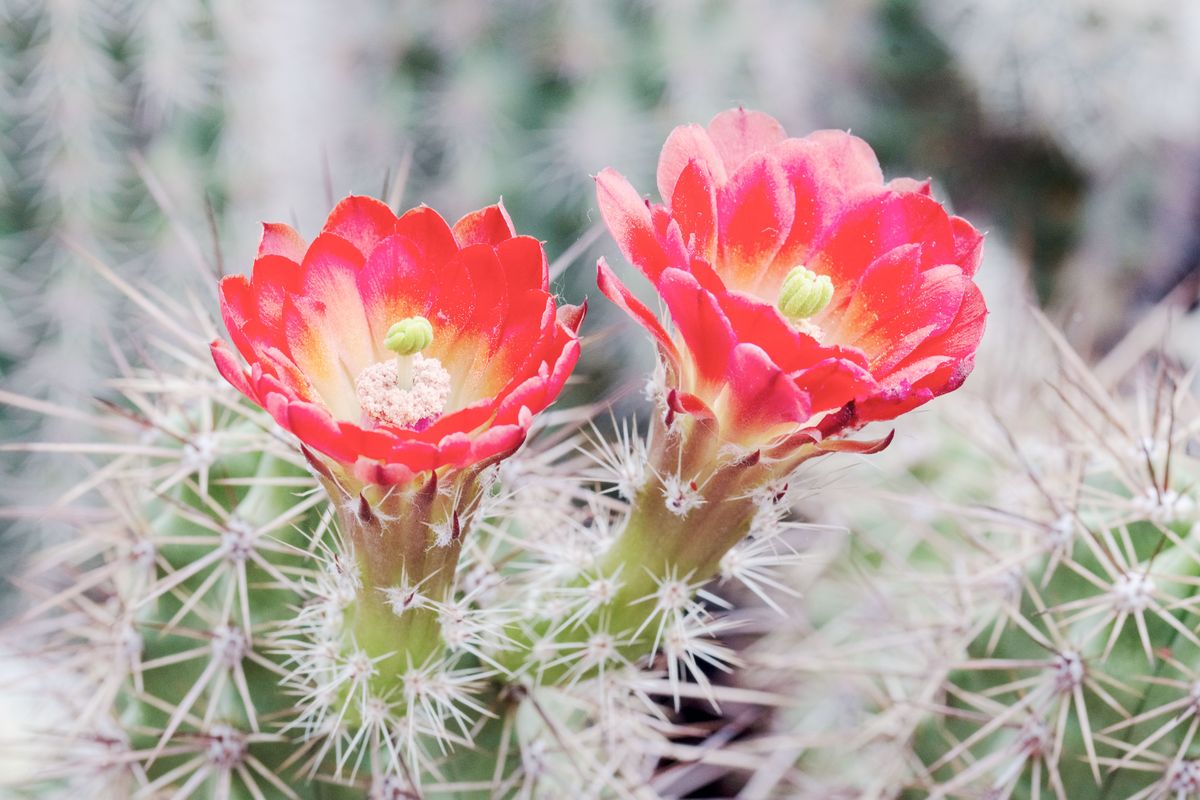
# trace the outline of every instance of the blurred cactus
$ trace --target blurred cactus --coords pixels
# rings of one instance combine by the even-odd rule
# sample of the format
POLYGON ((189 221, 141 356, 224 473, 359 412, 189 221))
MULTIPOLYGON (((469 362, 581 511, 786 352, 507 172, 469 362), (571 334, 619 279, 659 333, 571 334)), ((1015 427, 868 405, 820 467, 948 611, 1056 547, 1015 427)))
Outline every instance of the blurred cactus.
POLYGON ((845 477, 802 507, 816 520, 849 526, 855 536, 812 546, 810 563, 788 579, 804 596, 803 604, 782 597, 789 621, 745 652, 737 680, 749 688, 785 692, 794 699, 771 724, 779 747, 794 759, 757 783, 782 797, 1084 798, 1111 800, 1195 797, 1197 658, 1195 590, 1200 563, 1196 434, 1200 408, 1188 374, 1144 341, 1117 348, 1122 360, 1097 372, 1083 363, 1048 324, 1004 311, 999 303, 1003 348, 1021 353, 1022 369, 1007 368, 992 346, 976 387, 934 411, 923 428, 898 437, 892 451, 875 458, 883 478, 845 477))
POLYGON ((1048 335, 1057 342, 1058 362, 1038 428, 1025 427, 1032 410, 1000 425, 1015 432, 993 442, 1025 487, 998 495, 975 513, 977 521, 961 529, 984 559, 952 583, 962 604, 962 654, 944 661, 946 675, 933 702, 933 719, 923 724, 914 743, 933 797, 957 796, 973 790, 989 797, 1032 796, 1121 798, 1194 797, 1194 740, 1195 664, 1200 653, 1194 595, 1200 561, 1196 500, 1196 427, 1200 407, 1183 370, 1150 354, 1140 367, 1106 388, 1051 330, 1048 335))
MULTIPOLYGON (((202 207, 209 192, 227 251, 246 259, 251 219, 296 217, 311 226, 325 190, 378 192, 381 165, 394 164, 388 188, 456 212, 498 195, 553 249, 589 227, 587 175, 617 157, 631 174, 649 175, 660 134, 679 119, 702 119, 733 101, 776 108, 790 127, 894 131, 884 159, 943 174, 977 205, 1000 206, 1001 225, 1043 270, 1069 248, 1082 180, 1041 138, 1052 139, 1092 176, 1089 249, 1058 297, 1092 312, 1070 328, 1085 348, 1126 308, 1130 282, 1100 278, 1096 261, 1121 255, 1127 273, 1151 258, 1177 268, 1174 244, 1190 235, 1194 165, 1185 90, 1195 81, 1194 14, 1186 4, 1079 2, 1055 15, 1062 35, 1004 36, 1014 14, 1035 28, 1046 16, 1017 2, 497 3, 355 3, 341 16, 268 3, 11 1, 1 9, 0 355, 9 402, 50 421, 1 420, 28 456, 5 466, 5 509, 44 536, 19 574, 25 604, 2 642, 1 680, 21 698, 3 720, 2 779, 34 797, 412 797, 680 796, 721 792, 748 798, 999 797, 1200 798, 1197 744, 1197 411, 1190 373, 1146 350, 1162 329, 1140 328, 1091 372, 1059 342, 1062 369, 1024 323, 1005 327, 985 401, 954 398, 896 441, 881 478, 801 476, 755 498, 754 536, 719 561, 715 583, 650 626, 656 657, 614 655, 603 631, 542 641, 545 631, 602 620, 616 586, 596 568, 646 477, 646 446, 635 423, 611 440, 583 428, 594 408, 553 413, 530 449, 481 478, 487 490, 467 520, 453 586, 399 585, 383 601, 402 617, 436 621, 444 647, 393 689, 373 689, 374 664, 354 650, 344 615, 360 587, 335 518, 308 463, 213 376, 201 340, 217 333, 191 297, 127 296, 107 284, 149 274, 169 294, 208 253, 202 207), (955 59, 929 72, 930 40, 898 38, 881 16, 926 19, 955 59), (1163 235, 1143 224, 1146 163, 1156 170, 1154 217, 1163 235), (976 120, 969 93, 948 88, 957 75, 980 96, 986 124, 976 120), (531 663, 513 664, 502 656, 516 640, 532 646, 531 663), (1010 159, 1016 132, 1035 144, 1036 157, 1010 159), (164 241, 164 216, 191 233, 184 244, 164 241), (1023 193, 996 199, 1006 181, 1022 181, 1023 193), (924 87, 894 81, 900 62, 924 87), (1145 157, 1146 139, 1179 149, 1145 157), (124 326, 153 328, 127 347, 124 326), (81 411, 92 394, 103 396, 104 413, 81 411), (158 211, 168 189, 183 210, 158 211), (922 106, 922 90, 951 101, 922 106)), ((1175 352, 1200 339, 1176 336, 1175 352)))
MULTIPOLYGON (((1 304, 9 310, 0 326, 0 356, 5 359, 5 382, 25 394, 69 403, 87 395, 114 370, 110 344, 125 333, 113 321, 122 318, 123 299, 85 265, 90 257, 121 264, 126 279, 142 273, 151 265, 163 223, 138 172, 133 152, 163 157, 173 178, 182 170, 188 183, 200 186, 194 144, 186 136, 209 108, 215 66, 210 44, 204 35, 204 8, 191 0, 87 2, 14 0, 0 8, 0 61, 3 71, 0 159, 4 173, 0 195, 0 263, 5 274, 1 304)), ((34 455, 6 467, 4 494, 9 501, 25 506, 48 500, 67 487, 78 465, 34 455)), ((57 417, 18 427, 29 439, 68 440, 83 430, 73 419, 57 417)), ((175 283, 176 275, 165 275, 157 282, 166 289, 175 283)))

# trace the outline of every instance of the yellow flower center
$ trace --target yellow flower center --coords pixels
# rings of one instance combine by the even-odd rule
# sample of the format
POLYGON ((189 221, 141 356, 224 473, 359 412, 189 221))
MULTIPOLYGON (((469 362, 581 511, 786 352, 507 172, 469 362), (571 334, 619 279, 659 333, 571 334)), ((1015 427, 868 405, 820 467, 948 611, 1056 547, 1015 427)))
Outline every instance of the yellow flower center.
POLYGON ((831 280, 827 275, 818 275, 803 265, 792 268, 786 277, 781 287, 777 302, 777 307, 783 315, 793 322, 799 322, 819 313, 829 305, 835 290, 831 280))
POLYGON ((390 326, 384 341, 384 346, 397 354, 395 361, 396 382, 400 388, 406 390, 412 387, 412 369, 413 357, 433 343, 433 331, 431 323, 423 316, 414 316, 399 321, 390 326))
POLYGON ((400 356, 411 356, 426 349, 433 342, 433 331, 431 323, 425 318, 421 316, 413 316, 394 323, 387 332, 384 343, 385 347, 400 356))

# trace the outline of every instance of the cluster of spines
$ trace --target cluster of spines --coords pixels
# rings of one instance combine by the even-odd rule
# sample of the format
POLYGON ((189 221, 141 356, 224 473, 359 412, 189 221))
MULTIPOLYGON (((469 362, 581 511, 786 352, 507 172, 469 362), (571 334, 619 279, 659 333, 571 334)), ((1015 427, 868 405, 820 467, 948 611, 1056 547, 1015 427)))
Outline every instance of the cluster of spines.
POLYGON ((896 493, 833 488, 801 506, 817 517, 849 524, 855 535, 841 543, 828 537, 788 582, 804 594, 802 603, 775 592, 790 622, 747 654, 738 679, 750 687, 787 686, 797 701, 776 719, 781 744, 796 752, 795 769, 778 772, 777 785, 814 797, 838 790, 857 797, 892 796, 909 789, 935 798, 1094 797, 1112 800, 1195 797, 1199 725, 1194 661, 1198 653, 1200 558, 1196 444, 1200 407, 1186 375, 1152 351, 1132 374, 1104 382, 1048 328, 1046 349, 1032 365, 1046 368, 1045 381, 988 396, 988 405, 968 393, 917 433, 921 445, 877 458, 896 493))

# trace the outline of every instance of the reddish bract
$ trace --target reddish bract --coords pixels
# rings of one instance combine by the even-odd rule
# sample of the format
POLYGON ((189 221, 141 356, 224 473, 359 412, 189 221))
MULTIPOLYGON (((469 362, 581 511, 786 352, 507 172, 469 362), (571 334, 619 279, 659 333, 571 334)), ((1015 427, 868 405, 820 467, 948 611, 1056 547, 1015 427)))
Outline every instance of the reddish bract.
POLYGON ((631 294, 601 259, 598 280, 601 291, 653 334, 668 369, 669 388, 691 395, 688 404, 715 418, 726 441, 753 447, 803 426, 818 429, 825 435, 896 416, 958 387, 970 371, 986 317, 985 303, 972 277, 980 261, 982 237, 966 220, 950 215, 930 195, 928 183, 904 179, 885 183, 877 160, 866 142, 841 131, 820 131, 803 138, 788 138, 778 122, 765 114, 736 109, 718 114, 706 129, 692 124, 674 129, 661 152, 657 178, 664 205, 649 203, 620 175, 609 168, 597 175, 598 207, 624 255, 654 284, 670 315, 674 336, 631 294), (784 279, 798 265, 831 279, 835 292, 828 307, 801 323, 792 323, 775 308, 784 279))
POLYGON ((542 244, 529 236, 517 236, 501 204, 468 214, 451 227, 432 209, 420 206, 398 217, 384 204, 371 198, 350 196, 335 207, 318 236, 309 245, 288 225, 266 223, 251 277, 229 276, 220 281, 221 311, 231 339, 251 368, 245 372, 223 341, 212 342, 212 353, 222 376, 308 446, 345 466, 355 479, 367 484, 398 485, 430 470, 459 469, 508 456, 524 441, 533 417, 557 398, 580 353, 577 330, 585 309, 556 303, 548 288, 548 267, 542 244), (430 320, 435 338, 423 355, 438 359, 451 376, 451 393, 443 413, 412 428, 395 428, 365 419, 355 393, 355 378, 366 368, 395 356, 383 347, 391 324, 416 314, 430 320))

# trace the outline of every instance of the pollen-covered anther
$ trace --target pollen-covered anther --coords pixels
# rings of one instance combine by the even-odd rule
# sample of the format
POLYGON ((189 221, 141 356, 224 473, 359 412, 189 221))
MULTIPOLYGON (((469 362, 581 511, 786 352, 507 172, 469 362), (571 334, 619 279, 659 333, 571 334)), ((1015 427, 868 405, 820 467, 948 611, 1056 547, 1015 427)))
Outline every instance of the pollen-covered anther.
POLYGON ((363 370, 356 380, 356 395, 364 415, 376 424, 402 428, 420 428, 443 413, 450 393, 451 384, 450 375, 438 359, 424 357, 418 354, 412 357, 410 389, 401 388, 397 360, 376 363, 363 370))

